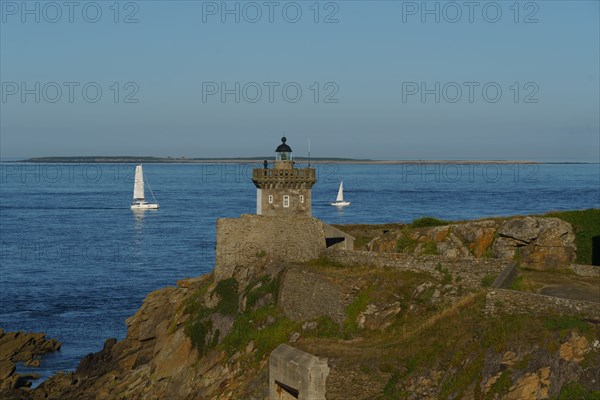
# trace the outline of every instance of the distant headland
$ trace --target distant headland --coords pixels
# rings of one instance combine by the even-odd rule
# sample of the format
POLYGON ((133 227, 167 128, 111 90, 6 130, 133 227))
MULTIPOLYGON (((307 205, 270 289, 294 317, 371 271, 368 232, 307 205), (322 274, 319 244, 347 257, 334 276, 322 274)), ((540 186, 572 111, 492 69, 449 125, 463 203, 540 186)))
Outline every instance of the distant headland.
MULTIPOLYGON (((36 163, 246 163, 261 162, 264 160, 274 160, 273 156, 264 157, 202 158, 174 157, 134 156, 65 156, 61 157, 36 157, 17 161, 17 162, 36 163)), ((295 157, 295 161, 302 163, 309 162, 316 164, 332 163, 351 164, 389 165, 402 164, 486 164, 490 163, 501 164, 539 164, 540 162, 521 160, 384 160, 345 158, 327 157, 318 157, 309 159, 306 157, 295 157)))

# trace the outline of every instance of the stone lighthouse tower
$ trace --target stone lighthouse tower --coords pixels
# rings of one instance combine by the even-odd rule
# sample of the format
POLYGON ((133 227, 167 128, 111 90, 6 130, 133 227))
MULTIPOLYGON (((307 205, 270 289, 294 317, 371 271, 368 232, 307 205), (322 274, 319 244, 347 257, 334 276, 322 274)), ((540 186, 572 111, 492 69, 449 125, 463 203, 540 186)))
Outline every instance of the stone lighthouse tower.
POLYGON ((264 167, 254 169, 252 180, 257 188, 257 214, 272 216, 311 216, 311 190, 316 181, 315 168, 295 168, 290 146, 286 144, 286 138, 282 137, 282 142, 276 149, 276 160, 271 169, 265 161, 264 167))

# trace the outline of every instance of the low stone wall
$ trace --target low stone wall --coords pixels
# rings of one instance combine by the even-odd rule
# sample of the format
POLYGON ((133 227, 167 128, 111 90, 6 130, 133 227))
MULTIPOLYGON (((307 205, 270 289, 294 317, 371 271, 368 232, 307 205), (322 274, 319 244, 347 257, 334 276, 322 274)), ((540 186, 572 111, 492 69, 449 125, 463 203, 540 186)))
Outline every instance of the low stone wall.
POLYGON ((570 269, 578 275, 586 277, 595 277, 600 278, 600 266, 588 265, 575 264, 571 264, 570 269))
POLYGON ((588 318, 596 321, 600 321, 600 303, 596 303, 555 297, 532 293, 505 289, 495 288, 488 290, 486 297, 485 314, 490 315, 500 313, 535 314, 550 314, 554 313, 570 315, 576 315, 584 318, 588 318))
POLYGON ((296 217, 249 215, 242 215, 241 218, 226 218, 217 220, 216 239, 216 264, 214 272, 216 281, 232 277, 237 267, 249 266, 261 259, 272 261, 301 262, 317 258, 325 246, 325 240, 323 223, 316 218, 306 217, 296 217))
POLYGON ((490 275, 493 279, 508 265, 506 260, 480 258, 481 259, 449 259, 439 256, 420 256, 420 257, 397 253, 385 253, 365 251, 344 251, 328 249, 323 252, 329 260, 346 265, 355 265, 377 267, 387 267, 418 272, 425 272, 440 278, 444 277, 442 269, 447 269, 455 278, 460 276, 460 283, 466 286, 475 287, 481 287, 483 279, 490 275))

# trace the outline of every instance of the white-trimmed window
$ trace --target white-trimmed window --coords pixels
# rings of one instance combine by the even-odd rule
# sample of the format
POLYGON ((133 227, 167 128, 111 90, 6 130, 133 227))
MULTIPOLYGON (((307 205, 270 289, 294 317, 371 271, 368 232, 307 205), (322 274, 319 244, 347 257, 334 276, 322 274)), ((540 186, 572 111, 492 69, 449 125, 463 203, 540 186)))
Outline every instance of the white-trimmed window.
POLYGON ((273 195, 269 195, 268 198, 269 205, 270 204, 272 204, 274 200, 273 195))
POLYGON ((284 195, 283 198, 283 207, 288 208, 289 206, 289 195, 284 195))
POLYGON ((304 195, 300 195, 299 198, 300 203, 304 203, 304 195))

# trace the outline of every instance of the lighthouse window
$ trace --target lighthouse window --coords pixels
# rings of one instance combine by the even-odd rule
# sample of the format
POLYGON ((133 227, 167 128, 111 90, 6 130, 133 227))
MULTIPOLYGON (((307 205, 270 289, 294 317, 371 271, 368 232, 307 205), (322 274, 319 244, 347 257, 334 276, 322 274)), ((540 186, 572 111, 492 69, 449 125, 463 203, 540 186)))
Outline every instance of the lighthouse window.
POLYGON ((273 196, 274 195, 269 195, 268 197, 268 201, 271 205, 272 204, 274 199, 273 196))
POLYGON ((299 198, 300 202, 300 203, 304 203, 304 196, 302 195, 301 194, 299 198))
POLYGON ((290 196, 287 195, 283 196, 283 207, 289 207, 289 197, 290 196))

